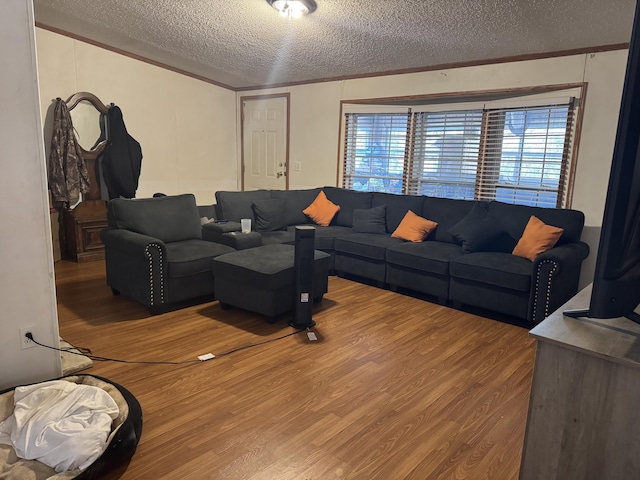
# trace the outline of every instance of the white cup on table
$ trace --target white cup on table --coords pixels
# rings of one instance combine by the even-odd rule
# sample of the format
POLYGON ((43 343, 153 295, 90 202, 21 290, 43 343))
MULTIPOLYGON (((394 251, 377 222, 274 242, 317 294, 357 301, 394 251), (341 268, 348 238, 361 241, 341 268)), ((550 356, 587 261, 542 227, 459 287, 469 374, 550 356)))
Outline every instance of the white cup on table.
POLYGON ((251 219, 248 219, 244 218, 246 219, 241 219, 241 232, 244 233, 250 233, 251 231, 251 219))

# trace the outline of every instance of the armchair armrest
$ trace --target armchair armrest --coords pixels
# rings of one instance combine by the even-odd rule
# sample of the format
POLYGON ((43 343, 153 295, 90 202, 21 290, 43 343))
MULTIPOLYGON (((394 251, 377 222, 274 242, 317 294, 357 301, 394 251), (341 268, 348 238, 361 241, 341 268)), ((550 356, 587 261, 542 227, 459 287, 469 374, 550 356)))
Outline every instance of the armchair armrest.
POLYGON ((122 293, 134 299, 147 306, 151 310, 167 302, 169 296, 167 290, 167 262, 166 245, 159 239, 124 229, 106 227, 101 233, 101 238, 105 246, 105 252, 107 283, 115 292, 122 293))
POLYGON ((156 245, 164 251, 166 251, 166 247, 163 241, 156 238, 134 232, 129 230, 107 227, 101 231, 101 238, 106 248, 112 248, 131 255, 145 255, 145 250, 151 245, 156 245))

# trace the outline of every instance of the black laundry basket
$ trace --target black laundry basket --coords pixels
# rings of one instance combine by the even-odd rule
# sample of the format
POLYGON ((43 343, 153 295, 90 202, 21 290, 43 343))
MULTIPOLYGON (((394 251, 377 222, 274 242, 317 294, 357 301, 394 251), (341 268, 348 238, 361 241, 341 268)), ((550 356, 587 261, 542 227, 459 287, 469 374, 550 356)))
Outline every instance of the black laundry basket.
MULTIPOLYGON (((122 396, 127 406, 128 412, 111 438, 105 450, 92 464, 72 478, 76 480, 90 480, 99 479, 128 462, 134 454, 141 436, 142 428, 142 409, 137 399, 124 387, 103 377, 88 375, 70 375, 56 380, 65 380, 80 384, 93 384, 100 387, 100 382, 113 386, 122 396)), ((0 391, 1 396, 17 388, 13 387, 0 391)))

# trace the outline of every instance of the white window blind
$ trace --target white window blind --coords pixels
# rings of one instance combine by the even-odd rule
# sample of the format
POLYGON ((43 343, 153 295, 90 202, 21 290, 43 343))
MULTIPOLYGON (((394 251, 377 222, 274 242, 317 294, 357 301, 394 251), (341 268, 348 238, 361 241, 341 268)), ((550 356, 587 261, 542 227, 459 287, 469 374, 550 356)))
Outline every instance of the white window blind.
POLYGON ((457 111, 421 112, 414 115, 413 144, 410 166, 410 174, 408 193, 441 197, 465 199, 473 199, 477 174, 483 114, 483 110, 463 110, 457 111))
POLYGON ((546 207, 563 207, 566 199, 566 185, 570 156, 570 147, 573 136, 573 101, 564 105, 542 106, 506 109, 487 110, 483 148, 483 159, 478 175, 475 198, 482 200, 496 200, 505 202, 546 207))
POLYGON ((406 148, 409 119, 409 113, 346 113, 345 134, 343 183, 346 188, 362 191, 382 191, 396 193, 403 193, 403 184, 405 169, 406 148))
POLYGON ((343 186, 356 190, 414 194, 463 199, 490 200, 544 207, 563 207, 567 206, 571 160, 578 101, 573 95, 580 95, 579 88, 561 91, 477 102, 419 105, 404 113, 397 113, 398 105, 366 106, 345 115, 343 186))

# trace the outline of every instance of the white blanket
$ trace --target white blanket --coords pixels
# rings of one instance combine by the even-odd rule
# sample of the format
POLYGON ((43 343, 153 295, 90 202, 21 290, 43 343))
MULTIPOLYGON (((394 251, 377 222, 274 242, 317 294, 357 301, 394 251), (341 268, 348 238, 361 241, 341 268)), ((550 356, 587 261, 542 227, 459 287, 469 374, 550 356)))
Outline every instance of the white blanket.
POLYGON ((14 401, 15 405, 13 414, 0 423, 0 443, 13 446, 17 456, 24 459, 37 460, 53 468, 58 472, 76 469, 83 470, 96 460, 105 449, 106 440, 110 432, 113 419, 117 418, 119 411, 117 404, 108 393, 97 387, 57 380, 16 388, 14 392, 14 401))

